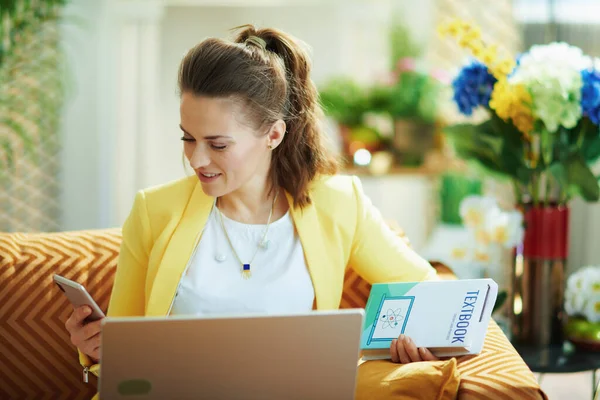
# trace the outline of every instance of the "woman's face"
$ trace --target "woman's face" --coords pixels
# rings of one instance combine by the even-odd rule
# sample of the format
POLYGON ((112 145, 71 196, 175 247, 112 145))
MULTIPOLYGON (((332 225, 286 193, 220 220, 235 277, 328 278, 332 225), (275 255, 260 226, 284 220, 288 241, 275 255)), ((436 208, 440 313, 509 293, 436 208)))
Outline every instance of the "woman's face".
POLYGON ((243 117, 238 105, 229 99, 198 96, 188 93, 183 93, 180 105, 180 126, 183 133, 184 149, 185 155, 201 182, 203 190, 206 194, 216 197, 223 196, 254 183, 263 186, 268 173, 271 159, 271 151, 267 145, 277 145, 280 140, 273 141, 272 129, 268 132, 259 132, 240 122, 243 117))

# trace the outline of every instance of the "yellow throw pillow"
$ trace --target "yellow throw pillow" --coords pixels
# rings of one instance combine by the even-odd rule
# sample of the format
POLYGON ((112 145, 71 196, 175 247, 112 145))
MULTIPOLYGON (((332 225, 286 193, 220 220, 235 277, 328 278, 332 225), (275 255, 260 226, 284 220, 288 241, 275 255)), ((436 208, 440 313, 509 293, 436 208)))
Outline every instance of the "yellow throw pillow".
POLYGON ((455 357, 445 361, 425 362, 417 362, 403 365, 394 363, 388 360, 377 360, 364 362, 359 365, 357 380, 356 400, 399 399, 407 400, 416 399, 439 400, 456 399, 459 387, 460 378, 455 357))

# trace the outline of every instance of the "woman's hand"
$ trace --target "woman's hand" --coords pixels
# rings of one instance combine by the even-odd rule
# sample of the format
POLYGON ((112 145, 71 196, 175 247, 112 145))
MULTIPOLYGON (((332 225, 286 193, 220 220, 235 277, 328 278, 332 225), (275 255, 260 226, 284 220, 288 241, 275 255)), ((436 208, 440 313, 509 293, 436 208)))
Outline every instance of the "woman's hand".
POLYGON ((417 348, 413 341, 407 336, 401 334, 398 339, 393 340, 390 347, 390 353, 393 362, 405 364, 412 362, 427 361, 435 361, 440 360, 435 356, 426 348, 417 348))
POLYGON ((71 342, 83 353, 87 355, 96 363, 98 362, 99 358, 101 325, 102 319, 92 322, 87 322, 83 321, 91 314, 91 308, 87 306, 80 306, 74 310, 66 322, 65 326, 70 335, 71 342))

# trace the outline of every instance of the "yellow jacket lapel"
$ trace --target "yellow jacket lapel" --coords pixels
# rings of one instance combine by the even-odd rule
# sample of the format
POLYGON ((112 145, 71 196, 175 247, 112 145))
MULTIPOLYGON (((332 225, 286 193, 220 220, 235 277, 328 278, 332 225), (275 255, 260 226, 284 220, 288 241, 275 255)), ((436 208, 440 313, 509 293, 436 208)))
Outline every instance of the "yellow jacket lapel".
POLYGON ((179 282, 206 223, 215 199, 204 194, 199 183, 195 187, 181 219, 168 244, 156 275, 148 302, 146 316, 165 316, 168 312, 177 290, 179 282))
POLYGON ((302 209, 293 207, 293 198, 286 192, 293 221, 301 242, 307 265, 312 281, 315 293, 316 307, 318 310, 338 308, 339 304, 335 304, 330 286, 331 280, 329 274, 331 271, 327 269, 328 259, 326 250, 316 209, 314 204, 310 204, 302 209))

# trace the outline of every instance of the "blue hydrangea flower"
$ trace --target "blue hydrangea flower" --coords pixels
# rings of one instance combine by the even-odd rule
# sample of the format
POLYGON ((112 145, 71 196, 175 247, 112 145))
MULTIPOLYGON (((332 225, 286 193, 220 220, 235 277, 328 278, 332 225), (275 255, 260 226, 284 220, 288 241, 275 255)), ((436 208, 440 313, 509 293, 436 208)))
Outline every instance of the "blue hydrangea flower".
POLYGON ((463 67, 458 75, 452 83, 454 91, 453 99, 456 103, 462 114, 470 116, 474 110, 481 105, 487 107, 495 84, 497 80, 493 76, 485 65, 478 61, 472 61, 470 64, 463 67))
POLYGON ((592 122, 597 125, 600 123, 600 71, 593 69, 583 70, 581 73, 583 84, 581 91, 581 105, 583 114, 589 117, 592 122))

